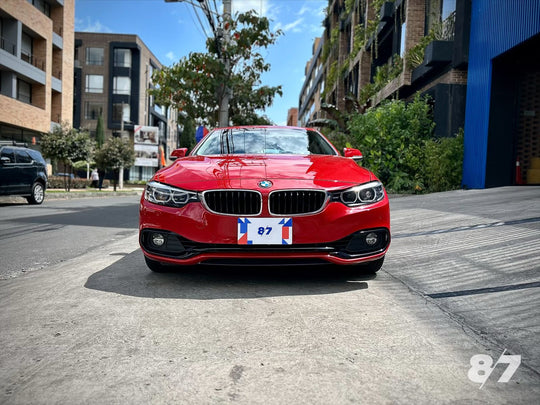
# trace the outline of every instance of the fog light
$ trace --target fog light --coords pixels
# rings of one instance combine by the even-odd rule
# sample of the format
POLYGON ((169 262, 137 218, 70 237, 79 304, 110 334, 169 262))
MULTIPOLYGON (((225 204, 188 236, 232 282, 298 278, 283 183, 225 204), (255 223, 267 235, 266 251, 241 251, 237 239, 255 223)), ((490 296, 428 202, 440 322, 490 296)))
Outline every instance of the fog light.
POLYGON ((165 243, 165 237, 161 234, 157 233, 153 233, 155 234, 152 234, 152 241, 153 245, 160 247, 161 246, 165 243))
POLYGON ((368 246, 374 246, 378 241, 378 237, 376 233, 368 233, 365 240, 368 246))

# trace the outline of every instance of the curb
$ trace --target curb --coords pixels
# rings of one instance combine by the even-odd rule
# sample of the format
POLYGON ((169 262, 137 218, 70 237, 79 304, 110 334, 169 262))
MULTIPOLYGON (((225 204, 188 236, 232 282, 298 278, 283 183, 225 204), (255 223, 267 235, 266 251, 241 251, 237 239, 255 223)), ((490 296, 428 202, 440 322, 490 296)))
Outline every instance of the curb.
MULTIPOLYGON (((86 198, 103 198, 110 197, 133 196, 138 196, 142 195, 142 188, 141 190, 109 192, 101 192, 97 191, 93 192, 81 192, 77 191, 65 192, 46 192, 44 202, 51 200, 73 199, 86 198)), ((22 203, 26 204, 27 202, 26 198, 18 196, 0 196, 0 204, 18 204, 22 203)))
POLYGON ((99 192, 78 192, 74 191, 70 192, 62 192, 46 193, 46 200, 70 199, 83 198, 101 198, 123 196, 133 196, 138 195, 139 197, 142 193, 142 190, 133 190, 135 191, 99 192))

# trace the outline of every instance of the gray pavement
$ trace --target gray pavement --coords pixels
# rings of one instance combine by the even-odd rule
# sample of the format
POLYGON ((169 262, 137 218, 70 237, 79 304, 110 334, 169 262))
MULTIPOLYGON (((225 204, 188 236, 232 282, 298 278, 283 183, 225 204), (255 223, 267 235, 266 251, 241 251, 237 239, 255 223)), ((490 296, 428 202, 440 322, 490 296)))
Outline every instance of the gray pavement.
POLYGON ((0 202, 0 250, 1 254, 0 279, 17 277, 22 274, 48 268, 62 262, 79 256, 89 251, 96 250, 116 239, 135 234, 138 228, 138 195, 129 195, 115 196, 109 193, 108 198, 88 198, 46 199, 42 205, 30 205, 25 202, 0 202))
POLYGON ((521 355, 525 365, 535 370, 540 376, 540 313, 538 305, 540 301, 540 187, 507 187, 498 189, 457 191, 396 199, 391 202, 393 241, 385 267, 386 271, 433 304, 438 306, 458 322, 497 346, 501 352, 506 349, 510 352, 521 355))
POLYGON ((392 199, 393 242, 385 265, 376 277, 354 277, 337 269, 204 268, 157 275, 146 269, 135 235, 111 241, 100 248, 42 270, 0 282, 0 403, 111 403, 214 403, 233 402, 246 404, 439 403, 537 403, 540 396, 540 376, 537 369, 539 313, 537 309, 539 227, 539 188, 462 191, 392 199), (488 354, 496 361, 506 347, 508 354, 522 354, 523 362, 508 384, 497 382, 505 366, 498 366, 482 389, 467 378, 472 355, 488 354))

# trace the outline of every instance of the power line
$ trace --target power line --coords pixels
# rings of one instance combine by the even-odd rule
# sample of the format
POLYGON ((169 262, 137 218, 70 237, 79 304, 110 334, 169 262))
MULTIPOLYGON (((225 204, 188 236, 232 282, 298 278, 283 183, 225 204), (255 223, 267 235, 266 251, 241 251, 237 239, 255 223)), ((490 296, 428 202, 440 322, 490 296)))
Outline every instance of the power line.
POLYGON ((209 37, 204 26, 201 21, 196 10, 192 10, 192 8, 191 7, 187 7, 190 11, 190 16, 193 22, 193 24, 199 31, 202 35, 204 37, 207 39, 209 39, 209 37), (195 15, 198 21, 200 26, 197 26, 197 25, 194 18, 193 17, 193 13, 195 13, 195 15), (202 32, 201 30, 202 28, 202 32))

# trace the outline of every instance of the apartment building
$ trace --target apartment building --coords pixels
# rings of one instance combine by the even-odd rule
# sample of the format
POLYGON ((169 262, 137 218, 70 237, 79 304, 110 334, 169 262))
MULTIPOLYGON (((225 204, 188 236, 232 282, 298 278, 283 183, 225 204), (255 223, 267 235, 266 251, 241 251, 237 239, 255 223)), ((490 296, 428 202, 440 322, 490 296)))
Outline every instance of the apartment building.
POLYGON ((287 118, 287 122, 286 120, 287 126, 298 126, 298 108, 290 108, 288 111, 287 118))
POLYGON ((74 0, 1 0, 0 5, 0 140, 8 141, 25 142, 38 148, 41 136, 63 121, 72 122, 73 88, 74 7, 74 0))
POLYGON ((161 68, 161 63, 138 36, 125 34, 75 32, 75 74, 73 120, 74 127, 88 129, 94 136, 99 116, 103 118, 106 137, 119 136, 129 139, 133 142, 136 154, 135 164, 124 177, 132 180, 148 180, 162 164, 162 155, 166 157, 177 147, 178 137, 176 111, 157 105, 146 91, 153 86, 151 78, 154 70, 161 68))
POLYGON ((540 2, 533 0, 514 2, 501 0, 329 0, 324 22, 325 30, 323 38, 315 40, 312 60, 306 69, 306 79, 299 99, 299 118, 302 125, 322 124, 321 118, 327 118, 320 103, 334 105, 342 112, 352 105, 347 100, 356 100, 361 110, 378 105, 385 100, 396 98, 410 100, 417 93, 431 95, 436 137, 454 136, 460 128, 465 128, 465 147, 463 185, 476 188, 517 184, 528 182, 526 172, 535 169, 532 162, 540 161, 539 86, 540 2), (523 180, 515 174, 518 161, 523 174, 523 180))
POLYGON ((346 107, 346 98, 356 99, 363 108, 379 105, 383 100, 397 97, 406 100, 418 92, 431 95, 433 101, 436 135, 441 136, 451 136, 464 126, 470 8, 470 0, 399 0, 383 2, 379 0, 330 0, 324 22, 325 29, 324 38, 315 40, 313 58, 306 73, 306 82, 301 93, 299 113, 301 122, 306 124, 311 120, 324 117, 318 99, 343 111, 346 107), (426 38, 433 38, 428 44, 423 44, 426 38))
POLYGON ((324 88, 324 72, 321 54, 324 42, 324 38, 316 38, 312 48, 312 57, 307 63, 305 69, 305 75, 306 79, 301 89, 298 112, 298 120, 301 126, 305 126, 316 124, 316 120, 322 118, 321 103, 321 98, 324 88))

